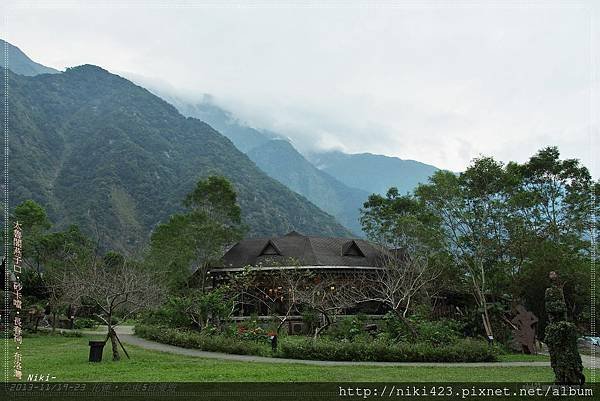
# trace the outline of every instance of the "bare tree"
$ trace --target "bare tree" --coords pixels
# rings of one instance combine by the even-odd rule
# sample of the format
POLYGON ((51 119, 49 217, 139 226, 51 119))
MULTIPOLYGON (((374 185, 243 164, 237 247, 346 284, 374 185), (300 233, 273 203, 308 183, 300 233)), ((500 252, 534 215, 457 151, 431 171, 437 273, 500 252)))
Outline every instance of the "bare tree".
POLYGON ((424 254, 411 255, 404 252, 394 251, 382 252, 382 260, 381 267, 364 276, 362 281, 357 280, 357 285, 352 287, 353 298, 357 303, 368 302, 378 302, 388 307, 410 330, 415 337, 417 332, 407 319, 406 316, 413 302, 420 296, 424 295, 434 281, 441 275, 441 271, 430 264, 428 256, 424 254))
POLYGON ((299 305, 298 293, 300 288, 304 286, 311 276, 310 272, 297 266, 297 262, 291 261, 285 266, 280 266, 272 270, 259 270, 248 268, 241 273, 232 277, 229 286, 230 292, 235 293, 238 304, 252 302, 256 305, 261 305, 268 311, 270 316, 274 316, 278 321, 277 333, 279 333, 291 315, 299 305))
POLYGON ((65 299, 75 305, 85 302, 93 304, 98 310, 97 317, 107 325, 107 339, 111 340, 113 357, 115 361, 120 359, 117 342, 119 341, 114 328, 117 324, 112 319, 117 313, 123 320, 139 312, 159 305, 163 294, 163 289, 157 283, 155 276, 132 263, 124 260, 116 266, 108 266, 95 257, 86 261, 76 263, 69 269, 65 269, 62 273, 54 282, 65 299))
POLYGON ((335 317, 344 310, 353 307, 356 303, 353 288, 359 283, 354 275, 345 274, 345 277, 338 273, 319 272, 314 274, 311 279, 304 281, 303 285, 297 287, 296 298, 298 303, 307 306, 321 314, 322 318, 322 324, 315 329, 314 337, 315 339, 335 321, 335 317))

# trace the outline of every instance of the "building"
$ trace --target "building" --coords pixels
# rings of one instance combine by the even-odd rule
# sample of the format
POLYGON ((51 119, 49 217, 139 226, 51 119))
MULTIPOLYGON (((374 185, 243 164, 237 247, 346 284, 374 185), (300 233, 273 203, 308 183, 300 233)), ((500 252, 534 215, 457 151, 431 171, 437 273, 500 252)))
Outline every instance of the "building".
POLYGON ((226 252, 219 264, 215 265, 210 272, 215 275, 239 271, 249 266, 256 270, 268 270, 300 267, 316 271, 350 271, 371 270, 381 268, 382 262, 382 250, 366 240, 349 238, 335 238, 306 236, 294 231, 283 236, 267 238, 248 239, 240 241, 226 252), (290 261, 295 261, 294 266, 288 266, 290 261))
MULTIPOLYGON (((382 249, 364 239, 350 238, 334 238, 307 236, 294 231, 283 236, 242 240, 229 249, 218 264, 214 265, 210 271, 213 287, 217 287, 226 282, 231 282, 233 276, 245 271, 251 271, 256 277, 251 291, 245 289, 238 309, 236 313, 241 321, 252 313, 267 319, 274 314, 285 315, 293 314, 287 323, 289 333, 300 333, 310 329, 302 322, 301 311, 296 308, 293 312, 289 310, 290 282, 291 276, 302 277, 302 288, 315 287, 328 292, 338 291, 335 295, 340 294, 341 288, 346 288, 364 276, 383 269, 383 254, 382 249)), ((375 305, 370 312, 376 311, 380 305, 375 305)), ((352 312, 347 308, 341 308, 344 312, 352 312)))

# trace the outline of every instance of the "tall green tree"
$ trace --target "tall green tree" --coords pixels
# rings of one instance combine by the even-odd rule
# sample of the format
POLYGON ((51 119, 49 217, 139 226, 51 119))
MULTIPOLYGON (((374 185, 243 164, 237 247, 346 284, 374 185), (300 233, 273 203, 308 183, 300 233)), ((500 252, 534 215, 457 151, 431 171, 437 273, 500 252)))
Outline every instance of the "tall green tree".
POLYGON ((511 212, 511 245, 510 250, 516 271, 513 292, 516 298, 521 300, 540 317, 540 328, 542 333, 546 322, 546 315, 543 308, 543 295, 546 287, 550 286, 549 271, 557 271, 562 278, 569 317, 573 319, 581 325, 588 325, 590 317, 590 258, 594 257, 593 246, 597 246, 592 240, 598 227, 595 218, 599 212, 598 204, 593 202, 593 193, 598 191, 600 183, 593 180, 587 168, 574 159, 561 160, 559 150, 555 147, 547 147, 539 151, 524 164, 511 163, 507 167, 519 178, 517 184, 513 186, 509 205, 511 212))
POLYGON ((211 176, 198 182, 194 190, 186 196, 183 203, 189 210, 185 213, 175 214, 170 217, 169 221, 158 226, 152 235, 151 240, 150 260, 152 264, 166 275, 172 287, 180 286, 188 281, 190 274, 195 273, 200 283, 200 288, 204 289, 208 278, 207 273, 209 265, 221 257, 227 246, 242 238, 244 230, 241 220, 241 210, 237 202, 237 195, 234 188, 226 178, 218 176, 211 176))
POLYGON ((39 273, 41 268, 43 248, 42 241, 43 237, 51 227, 51 223, 43 207, 32 200, 25 200, 14 208, 13 215, 13 224, 17 222, 21 225, 23 234, 22 251, 24 264, 28 267, 34 269, 39 273))
POLYGON ((600 184, 593 181, 587 169, 574 159, 561 160, 557 147, 547 147, 539 151, 523 164, 511 162, 506 165, 489 157, 476 158, 463 173, 457 174, 446 171, 437 171, 427 183, 419 186, 413 195, 401 196, 392 188, 385 197, 372 194, 363 211, 362 225, 369 236, 382 238, 387 245, 401 244, 408 239, 436 239, 431 244, 441 247, 463 273, 462 278, 468 283, 476 301, 486 334, 492 336, 502 321, 492 322, 491 312, 495 301, 502 298, 524 303, 540 317, 540 330, 544 325, 543 297, 549 271, 556 271, 564 278, 566 302, 571 316, 584 322, 589 315, 589 264, 599 223, 593 217, 599 213, 598 204, 593 202, 593 193, 598 191, 600 184))

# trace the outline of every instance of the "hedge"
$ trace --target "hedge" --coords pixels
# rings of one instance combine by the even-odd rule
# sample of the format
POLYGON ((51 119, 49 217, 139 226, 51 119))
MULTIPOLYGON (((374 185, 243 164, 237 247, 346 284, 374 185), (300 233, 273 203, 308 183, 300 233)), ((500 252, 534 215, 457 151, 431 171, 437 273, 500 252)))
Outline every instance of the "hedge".
POLYGON ((208 351, 247 355, 272 356, 281 358, 340 361, 420 362, 490 362, 497 361, 497 351, 482 341, 467 339, 458 340, 454 343, 446 345, 435 345, 424 343, 405 343, 391 344, 381 341, 368 341, 346 342, 334 341, 323 338, 316 340, 309 338, 280 339, 278 352, 274 355, 269 346, 263 343, 252 341, 246 341, 220 335, 208 336, 195 332, 152 326, 140 325, 135 328, 135 333, 141 337, 163 343, 189 348, 194 348, 208 351))
POLYGON ((363 342, 338 342, 322 339, 315 341, 311 339, 290 343, 282 342, 280 356, 286 358, 320 360, 325 359, 339 361, 370 361, 393 362, 492 362, 497 360, 496 351, 481 341, 464 339, 448 345, 434 345, 427 343, 403 343, 391 344, 379 341, 363 342))
POLYGON ((252 341, 243 341, 230 337, 215 335, 210 336, 191 331, 181 330, 156 326, 142 325, 135 325, 135 334, 143 338, 167 344, 188 348, 200 349, 204 351, 230 353, 231 354, 268 356, 272 356, 271 348, 263 343, 252 341))

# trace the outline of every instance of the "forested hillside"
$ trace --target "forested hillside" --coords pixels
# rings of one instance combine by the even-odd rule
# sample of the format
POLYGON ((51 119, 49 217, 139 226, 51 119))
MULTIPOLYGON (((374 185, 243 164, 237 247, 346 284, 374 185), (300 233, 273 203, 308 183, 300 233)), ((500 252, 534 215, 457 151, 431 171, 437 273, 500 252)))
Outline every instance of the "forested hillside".
POLYGON ((291 191, 262 172, 226 138, 203 122, 180 115, 175 108, 146 90, 96 66, 84 65, 59 74, 47 74, 29 77, 9 73, 10 192, 12 205, 30 198, 42 204, 59 227, 72 223, 78 224, 91 234, 99 236, 102 243, 118 249, 131 250, 145 243, 152 228, 180 207, 180 199, 193 188, 199 178, 212 174, 222 174, 232 181, 239 195, 244 220, 252 236, 281 234, 293 229, 306 233, 322 235, 348 235, 347 231, 330 216, 299 195, 291 191))
POLYGON ((255 147, 248 152, 248 156, 264 171, 270 176, 278 180, 296 192, 305 196, 322 209, 335 216, 338 221, 358 235, 362 233, 359 217, 359 210, 368 198, 368 192, 346 186, 326 173, 316 168, 301 155, 288 141, 280 139, 273 139, 255 147))

